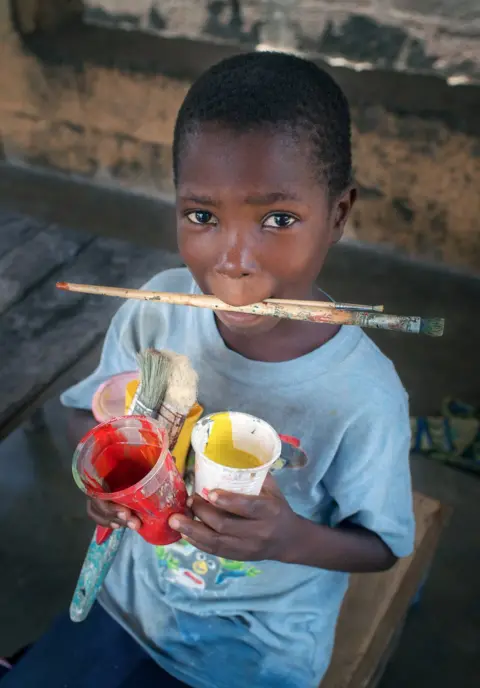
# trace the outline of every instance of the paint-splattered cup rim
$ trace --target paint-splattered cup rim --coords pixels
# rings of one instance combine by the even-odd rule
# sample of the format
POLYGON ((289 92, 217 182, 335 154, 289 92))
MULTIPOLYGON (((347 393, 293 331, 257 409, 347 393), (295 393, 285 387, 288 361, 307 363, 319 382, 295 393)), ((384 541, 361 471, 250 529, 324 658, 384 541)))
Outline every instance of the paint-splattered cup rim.
POLYGON ((202 461, 213 467, 217 470, 221 469, 223 471, 234 474, 245 473, 251 474, 262 473, 266 473, 275 463, 281 455, 282 443, 278 434, 272 426, 262 419, 247 413, 235 411, 224 411, 220 412, 215 412, 201 418, 194 426, 191 437, 191 444, 196 457, 201 457, 202 461), (218 415, 222 415, 226 413, 233 417, 243 417, 254 421, 272 435, 273 442, 274 446, 272 458, 256 467, 242 468, 228 466, 212 460, 204 454, 205 445, 200 449, 200 434, 208 423, 218 415))
POLYGON ((166 458, 169 453, 168 445, 169 447, 168 434, 165 429, 156 424, 154 419, 138 415, 129 415, 125 416, 119 416, 103 422, 88 431, 78 444, 73 456, 72 465, 72 471, 75 483, 86 495, 105 501, 115 501, 129 497, 133 494, 143 489, 163 468, 166 458), (137 422, 142 426, 149 425, 153 431, 157 433, 159 440, 159 455, 155 463, 150 470, 143 478, 133 485, 125 489, 114 492, 106 492, 100 488, 96 488, 83 479, 78 468, 79 461, 81 454, 92 438, 108 425, 113 425, 117 423, 121 423, 127 427, 133 422, 137 422))

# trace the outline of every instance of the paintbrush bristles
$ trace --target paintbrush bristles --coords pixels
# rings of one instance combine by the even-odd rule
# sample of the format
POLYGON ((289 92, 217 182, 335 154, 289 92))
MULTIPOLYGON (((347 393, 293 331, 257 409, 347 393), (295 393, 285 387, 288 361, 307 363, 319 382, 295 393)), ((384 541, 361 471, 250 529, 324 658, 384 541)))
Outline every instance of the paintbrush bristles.
POLYGON ((163 351, 164 356, 169 360, 169 372, 166 392, 162 403, 155 417, 159 426, 167 429, 169 440, 169 449, 173 451, 187 416, 196 401, 198 377, 189 360, 186 356, 169 351, 163 351))
POLYGON ((163 351, 159 351, 151 348, 137 354, 137 359, 140 370, 140 383, 132 403, 130 411, 131 414, 146 415, 155 417, 158 410, 163 402, 167 387, 170 374, 171 362, 170 357, 163 351))
POLYGON ((176 409, 180 414, 187 414, 195 403, 197 399, 198 374, 194 370, 188 357, 171 351, 164 351, 170 358, 170 371, 166 393, 165 392, 164 404, 176 409))
POLYGON ((443 318, 424 318, 421 320, 420 331, 421 333, 426 335, 435 337, 439 337, 443 336, 444 331, 445 321, 443 318))

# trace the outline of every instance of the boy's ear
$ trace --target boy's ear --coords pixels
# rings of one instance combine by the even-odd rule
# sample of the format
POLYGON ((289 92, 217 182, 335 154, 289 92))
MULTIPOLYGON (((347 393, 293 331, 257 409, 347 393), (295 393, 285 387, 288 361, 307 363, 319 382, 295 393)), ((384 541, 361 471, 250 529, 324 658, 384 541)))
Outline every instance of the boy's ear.
POLYGON ((337 243, 342 237, 345 225, 357 197, 357 190, 355 186, 351 185, 336 199, 332 212, 332 244, 337 243))

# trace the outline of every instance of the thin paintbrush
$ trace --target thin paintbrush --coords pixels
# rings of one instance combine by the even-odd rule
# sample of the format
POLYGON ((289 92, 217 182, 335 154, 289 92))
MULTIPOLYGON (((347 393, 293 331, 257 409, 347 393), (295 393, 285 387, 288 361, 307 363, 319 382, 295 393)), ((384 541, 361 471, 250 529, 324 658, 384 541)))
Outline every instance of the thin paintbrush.
MULTIPOLYGON (((133 298, 147 300, 152 300, 179 305, 190 305, 222 310, 236 310, 236 307, 222 308, 217 304, 227 305, 215 297, 207 295, 178 294, 167 292, 158 292, 130 289, 122 289, 110 287, 62 282, 57 282, 56 287, 63 290, 101 295, 116 296, 124 298, 133 298), (186 301, 187 297, 192 299, 192 303, 186 301), (134 295, 139 291, 143 296, 134 295)), ((319 309, 371 312, 384 312, 384 305, 370 305, 356 304, 328 301, 319 301, 267 298, 261 304, 289 305, 319 309)), ((250 304, 254 307, 259 304, 250 304)))
POLYGON ((384 305, 370 305, 346 303, 331 301, 319 301, 269 298, 264 300, 264 303, 272 304, 305 306, 311 308, 325 308, 339 310, 373 312, 384 312, 384 305))
MULTIPOLYGON (((70 607, 70 617, 72 621, 79 622, 85 619, 94 603, 119 548, 124 534, 124 528, 114 530, 97 525, 94 536, 91 541, 79 576, 70 607)), ((162 351, 148 349, 138 355, 138 359, 140 370, 140 383, 127 415, 142 415, 156 418, 166 392, 171 370, 171 356, 162 351)), ((75 476, 77 484, 84 490, 82 481, 75 476)))
POLYGON ((165 303, 176 305, 186 305, 222 311, 227 311, 321 323, 356 326, 435 336, 442 336, 444 328, 444 318, 422 318, 418 316, 400 316, 368 311, 340 310, 314 302, 304 305, 288 303, 283 304, 280 299, 277 303, 261 302, 239 307, 231 306, 212 296, 200 294, 182 294, 79 284, 61 282, 56 284, 58 288, 69 291, 165 303))

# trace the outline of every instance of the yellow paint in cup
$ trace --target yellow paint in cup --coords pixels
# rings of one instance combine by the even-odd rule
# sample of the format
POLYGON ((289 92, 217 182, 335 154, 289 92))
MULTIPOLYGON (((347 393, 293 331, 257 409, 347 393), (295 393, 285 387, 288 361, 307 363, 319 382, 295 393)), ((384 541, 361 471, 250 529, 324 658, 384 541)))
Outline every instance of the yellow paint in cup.
POLYGON ((215 414, 205 450, 204 451, 205 456, 212 461, 231 468, 240 469, 256 468, 262 464, 262 461, 252 453, 239 449, 234 446, 232 424, 230 413, 225 412, 215 414))
POLYGON ((278 460, 281 450, 281 442, 279 436, 271 426, 263 420, 242 412, 227 411, 208 415, 197 422, 192 433, 192 444, 195 454, 195 492, 206 498, 211 490, 218 489, 253 495, 259 494, 269 469, 278 460))

